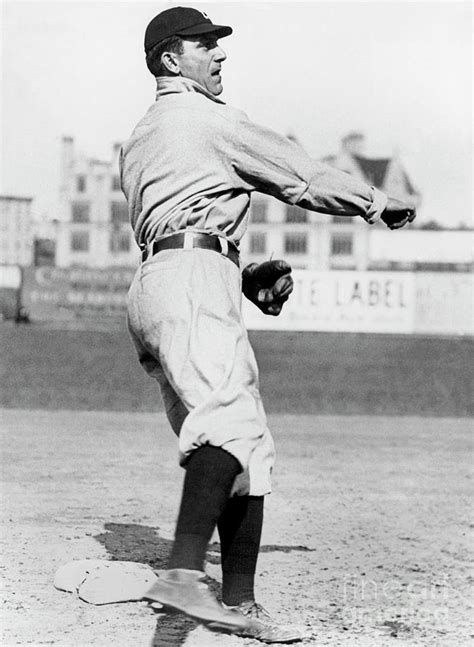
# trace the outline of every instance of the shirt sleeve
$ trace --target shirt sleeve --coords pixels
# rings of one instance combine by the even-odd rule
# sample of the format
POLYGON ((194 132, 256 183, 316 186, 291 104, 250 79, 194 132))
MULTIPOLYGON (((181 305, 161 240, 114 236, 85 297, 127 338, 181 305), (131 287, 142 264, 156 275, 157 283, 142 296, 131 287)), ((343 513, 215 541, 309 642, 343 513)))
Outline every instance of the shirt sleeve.
POLYGON ((244 113, 236 110, 236 117, 232 123, 233 127, 226 129, 224 135, 225 157, 228 169, 239 187, 249 191, 257 191, 271 195, 284 202, 302 207, 309 210, 332 215, 351 216, 360 216, 370 224, 377 222, 387 204, 387 196, 376 188, 358 180, 354 176, 313 159, 297 144, 285 137, 248 119, 244 113))

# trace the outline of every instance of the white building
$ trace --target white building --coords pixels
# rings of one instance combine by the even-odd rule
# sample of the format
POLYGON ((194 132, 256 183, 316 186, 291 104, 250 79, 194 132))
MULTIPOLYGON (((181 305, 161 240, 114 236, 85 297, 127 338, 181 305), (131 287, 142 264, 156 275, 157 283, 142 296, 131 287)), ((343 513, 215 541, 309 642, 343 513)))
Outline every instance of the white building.
POLYGON ((421 196, 405 169, 401 160, 397 154, 387 157, 374 157, 366 155, 366 139, 363 133, 353 131, 342 138, 339 153, 324 157, 321 161, 353 175, 360 180, 376 187, 392 197, 400 199, 413 207, 419 207, 421 200, 421 196))
MULTIPOLYGON (((389 231, 383 223, 370 226, 361 218, 323 215, 285 204, 266 195, 255 193, 252 198, 249 229, 240 244, 243 262, 261 262, 270 258, 285 258, 295 269, 326 270, 393 270, 440 269, 465 270, 472 267, 472 232, 451 230, 429 231, 407 228, 397 231, 389 231)), ((115 144, 111 161, 100 161, 75 155, 73 138, 65 137, 63 141, 60 198, 62 217, 57 226, 56 264, 60 267, 85 266, 95 268, 136 266, 140 255, 129 223, 126 201, 121 191, 118 173, 118 156, 120 145, 115 144)), ((415 206, 420 203, 420 196, 398 158, 373 159, 363 156, 364 137, 359 133, 352 133, 343 139, 341 150, 338 154, 324 158, 325 162, 342 169, 415 206)))
POLYGON ((59 267, 70 267, 79 266, 95 268, 133 266, 138 263, 139 254, 128 219, 128 212, 125 199, 121 191, 118 173, 118 156, 120 144, 114 146, 111 161, 104 161, 87 158, 76 154, 74 150, 74 140, 70 137, 63 137, 62 144, 60 200, 60 210, 57 228, 56 263, 59 267))
POLYGON ((248 232, 243 238, 241 249, 243 260, 261 262, 270 258, 284 258, 296 269, 325 270, 395 270, 468 271, 473 267, 474 254, 473 250, 474 238, 472 230, 425 230, 406 227, 400 230, 390 230, 383 225, 368 225, 360 218, 336 218, 289 207, 272 198, 257 195, 253 198, 251 210, 251 221, 248 232))
MULTIPOLYGON (((242 255, 246 260, 260 262, 272 256, 287 259, 294 269, 329 270, 401 270, 468 271, 473 267, 473 232, 469 230, 423 230, 409 227, 396 231, 388 230, 382 222, 369 226, 360 218, 337 216, 333 217, 305 211, 296 207, 289 207, 272 198, 256 194, 253 199, 249 232, 242 242, 242 255)), ((353 175, 362 181, 374 186, 414 207, 419 207, 421 200, 421 195, 410 178, 399 157, 372 158, 365 155, 365 139, 362 133, 350 133, 341 141, 341 149, 337 154, 325 157, 322 161, 353 175)))
POLYGON ((0 198, 0 264, 17 265, 24 267, 31 265, 33 257, 33 239, 31 206, 32 198, 25 197, 1 195, 0 198))
POLYGON ((367 263, 369 228, 365 221, 355 218, 336 219, 329 216, 307 211, 299 207, 289 206, 271 197, 255 194, 252 199, 249 229, 241 244, 242 257, 246 261, 261 262, 270 258, 284 258, 296 269, 326 270, 331 269, 365 269, 367 263))

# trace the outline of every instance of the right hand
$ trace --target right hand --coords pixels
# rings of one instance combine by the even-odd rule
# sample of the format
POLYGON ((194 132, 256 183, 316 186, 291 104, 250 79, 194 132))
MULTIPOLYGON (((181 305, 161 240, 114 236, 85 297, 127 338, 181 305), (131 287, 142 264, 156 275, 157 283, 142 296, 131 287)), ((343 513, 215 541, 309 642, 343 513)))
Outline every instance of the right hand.
POLYGON ((387 205, 381 216, 382 221, 387 225, 389 229, 397 229, 403 227, 405 224, 413 222, 416 216, 416 212, 415 208, 407 206, 406 203, 394 198, 388 197, 387 205))

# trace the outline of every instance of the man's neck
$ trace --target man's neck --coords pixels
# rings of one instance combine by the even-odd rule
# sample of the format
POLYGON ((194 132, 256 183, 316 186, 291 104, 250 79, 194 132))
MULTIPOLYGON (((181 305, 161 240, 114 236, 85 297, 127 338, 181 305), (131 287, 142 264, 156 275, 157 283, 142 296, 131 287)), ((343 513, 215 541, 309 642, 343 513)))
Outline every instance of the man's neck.
POLYGON ((170 94, 176 94, 190 92, 199 93, 216 102, 221 104, 225 103, 198 83, 191 79, 180 76, 161 76, 156 78, 157 85, 156 96, 157 101, 161 97, 170 94))

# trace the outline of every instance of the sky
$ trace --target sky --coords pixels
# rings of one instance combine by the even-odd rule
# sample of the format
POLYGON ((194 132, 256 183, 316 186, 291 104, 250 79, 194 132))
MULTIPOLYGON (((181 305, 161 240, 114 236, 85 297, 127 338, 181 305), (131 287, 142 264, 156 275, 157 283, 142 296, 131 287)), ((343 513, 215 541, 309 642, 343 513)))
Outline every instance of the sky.
POLYGON ((232 25, 234 34, 220 41, 228 57, 223 66, 224 101, 244 110, 251 119, 283 133, 295 135, 310 155, 319 158, 338 151, 341 137, 351 130, 362 130, 367 136, 367 155, 399 155, 423 198, 418 221, 436 220, 449 228, 463 222, 472 226, 472 149, 471 2, 384 1, 280 2, 154 2, 106 0, 100 2, 3 0, 1 21, 2 67, 1 194, 33 196, 36 215, 47 218, 56 217, 61 136, 74 136, 76 149, 89 157, 111 160, 113 143, 124 141, 154 99, 154 80, 144 65, 143 36, 147 23, 161 10, 181 4, 204 10, 215 23, 232 25))

